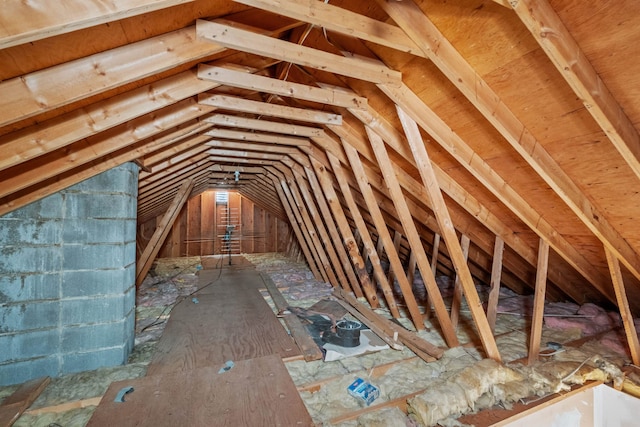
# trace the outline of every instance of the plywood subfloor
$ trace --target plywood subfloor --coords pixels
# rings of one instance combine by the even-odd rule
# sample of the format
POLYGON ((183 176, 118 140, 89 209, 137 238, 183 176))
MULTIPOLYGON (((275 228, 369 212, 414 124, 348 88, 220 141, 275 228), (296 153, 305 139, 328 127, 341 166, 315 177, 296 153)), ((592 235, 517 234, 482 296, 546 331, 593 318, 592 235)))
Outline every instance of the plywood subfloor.
POLYGON ((224 265, 217 269, 207 269, 205 264, 205 269, 200 272, 199 284, 200 290, 195 294, 182 300, 172 311, 165 330, 158 344, 156 353, 149 367, 147 375, 153 375, 216 365, 231 360, 235 362, 275 354, 287 359, 301 357, 300 351, 259 292, 265 286, 259 274, 254 268, 244 265, 240 268, 230 268, 224 265))
POLYGON ((197 369, 116 382, 110 386, 87 426, 214 426, 313 426, 312 421, 296 388, 281 359, 277 354, 249 360, 239 361, 229 371, 218 373, 224 364, 197 369), (113 402, 119 391, 125 387, 133 387, 134 391, 125 395, 125 402, 113 402))

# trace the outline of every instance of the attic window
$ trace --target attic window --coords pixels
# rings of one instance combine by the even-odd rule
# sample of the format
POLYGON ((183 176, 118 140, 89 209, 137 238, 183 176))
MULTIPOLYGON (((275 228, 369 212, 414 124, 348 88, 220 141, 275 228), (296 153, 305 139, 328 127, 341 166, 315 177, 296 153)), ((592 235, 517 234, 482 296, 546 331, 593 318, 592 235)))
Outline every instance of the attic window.
POLYGON ((228 192, 216 192, 216 204, 227 204, 228 202, 228 192))

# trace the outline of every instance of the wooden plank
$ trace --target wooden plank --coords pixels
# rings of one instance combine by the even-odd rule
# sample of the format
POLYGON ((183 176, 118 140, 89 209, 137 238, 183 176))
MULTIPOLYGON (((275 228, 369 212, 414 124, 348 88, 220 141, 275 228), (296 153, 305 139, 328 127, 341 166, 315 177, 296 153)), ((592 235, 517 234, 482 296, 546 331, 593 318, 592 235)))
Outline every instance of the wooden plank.
POLYGON ((346 173, 339 161, 333 154, 327 152, 327 156, 349 211, 358 231, 359 236, 362 240, 364 249, 372 264, 375 279, 378 281, 389 310, 394 318, 399 318, 400 314, 398 308, 392 289, 386 279, 385 273, 381 267, 380 261, 366 224, 356 203, 348 183, 346 173))
POLYGON ((232 369, 218 373, 225 367, 224 362, 197 369, 152 376, 112 383, 87 425, 87 427, 138 425, 171 426, 202 426, 215 424, 221 426, 256 426, 261 425, 280 426, 314 426, 313 422, 287 370, 279 356, 272 355, 247 360, 235 360, 232 369), (126 395, 124 403, 113 402, 120 389, 131 386, 134 390, 126 395))
POLYGON ((291 207, 290 202, 288 199, 288 195, 284 192, 280 178, 274 175, 273 178, 273 183, 289 221, 292 228, 299 247, 300 247, 309 267, 315 278, 319 280, 321 276, 316 265, 315 260, 306 241, 299 224, 299 219, 291 207))
POLYGON ((276 135, 250 131, 242 131, 223 129, 214 129, 207 132, 205 134, 216 138, 220 138, 243 141, 250 141, 289 146, 309 146, 310 142, 308 138, 294 137, 290 136, 276 135))
POLYGON ((251 53, 326 71, 376 83, 399 84, 401 77, 400 72, 390 69, 383 65, 355 57, 348 58, 266 36, 243 30, 219 23, 198 19, 196 23, 196 32, 198 36, 229 48, 251 53))
MULTIPOLYGON (((298 316, 292 313, 287 313, 281 315, 289 330, 289 332, 304 357, 305 361, 319 360, 323 360, 323 353, 308 332, 298 317, 298 316)), ((259 273, 277 309, 281 312, 287 309, 289 305, 282 295, 273 281, 267 274, 259 273)))
POLYGON ((162 245, 168 234, 171 230, 172 226, 185 203, 188 199, 190 193, 194 185, 194 180, 191 179, 184 182, 154 233, 137 262, 136 283, 138 286, 143 281, 162 245))
POLYGON ((443 355, 444 350, 432 344, 418 336, 417 333, 410 331, 399 325, 377 314, 372 310, 359 302, 351 295, 344 292, 339 289, 334 289, 334 295, 344 300, 362 314, 375 323, 386 332, 386 334, 394 338, 397 336, 399 340, 413 351, 424 360, 428 362, 438 359, 443 355))
MULTIPOLYGON (((495 128, 567 205, 588 229, 623 262, 635 277, 640 279, 640 256, 606 219, 607 215, 591 202, 581 189, 557 163, 550 154, 502 100, 455 48, 413 0, 406 0, 402 2, 389 2, 385 0, 376 0, 377 4, 387 13, 428 56, 428 57, 495 128)), ((598 281, 595 285, 606 296, 613 301, 611 291, 605 288, 602 281, 598 281)))
POLYGON ((34 1, 26 2, 18 0, 5 0, 2 6, 4 11, 0 16, 0 49, 27 43, 86 28, 186 3, 194 0, 129 0, 125 3, 114 0, 97 3, 87 2, 83 0, 66 0, 60 3, 54 8, 49 7, 46 1, 34 1))
MULTIPOLYGON (((453 297, 450 310, 451 321, 454 328, 457 328, 459 320, 460 310, 461 305, 463 296, 462 293, 462 286, 460 276, 456 274, 454 285, 453 297)), ((460 244, 465 261, 467 261, 469 252, 470 240, 468 236, 462 233, 460 244)))
POLYGON ((485 351, 489 357, 500 362, 500 355, 494 338, 489 327, 484 310, 470 273, 461 247, 458 242, 455 229, 437 182, 427 151, 416 122, 414 121, 398 106, 397 110, 421 176, 425 188, 432 203, 441 232, 446 243, 449 254, 453 261, 457 273, 461 279, 463 289, 466 299, 485 351))
MULTIPOLYGON (((389 191, 398 216, 401 222, 410 245, 417 258, 418 268, 422 271, 429 271, 430 264, 413 218, 397 178, 395 170, 381 137, 370 128, 366 126, 366 131, 386 184, 389 191)), ((427 290, 435 309, 436 314, 446 342, 451 348, 459 345, 454 326, 449 317, 439 289, 433 276, 426 274, 423 278, 427 290)), ((402 277, 398 278, 407 304, 411 313, 411 300, 415 301, 411 284, 407 282, 407 288, 403 287, 403 282, 407 279, 402 272, 402 277), (406 292, 409 292, 412 298, 407 298, 406 292)), ((355 157, 352 150, 344 149, 349 158, 355 157)), ((423 325, 424 316, 420 315, 420 324, 423 325)))
POLYGON ((600 126, 626 162, 636 175, 640 178, 640 136, 636 128, 612 94, 556 12, 547 0, 523 0, 513 3, 513 9, 527 27, 586 108, 600 126))
POLYGON ((549 246, 546 241, 540 240, 538 255, 538 266, 536 276, 536 284, 534 300, 533 313, 527 362, 530 365, 537 361, 540 350, 540 345, 542 333, 547 275, 549 252, 549 246))
POLYGON ((233 127, 238 128, 275 133, 285 134, 302 137, 318 137, 323 134, 323 130, 319 128, 271 121, 260 119, 255 119, 243 117, 224 114, 214 114, 204 119, 204 122, 210 123, 221 126, 233 127))
MULTIPOLYGON (((360 253, 354 234, 351 229, 341 204, 330 180, 328 176, 328 170, 314 158, 310 157, 310 160, 321 188, 324 195, 342 236, 342 240, 350 258, 363 292, 370 305, 374 308, 379 307, 378 297, 375 289, 366 270, 364 261, 360 253)), ((360 297, 357 292, 355 296, 360 297)))
POLYGON ((5 399, 0 406, 0 426, 5 427, 11 427, 25 411, 38 397, 51 381, 50 377, 44 377, 28 381, 18 387, 16 391, 5 399))
POLYGON ((165 330, 157 346, 156 352, 148 368, 147 375, 151 376, 179 371, 187 371, 223 363, 228 360, 236 362, 275 354, 280 358, 293 358, 301 355, 297 347, 258 290, 264 287, 264 282, 254 268, 241 268, 224 267, 222 271, 209 274, 201 274, 198 293, 191 297, 182 299, 173 309, 165 330))
POLYGON ((339 125, 343 122, 341 115, 308 109, 285 106, 256 101, 225 95, 214 95, 203 93, 198 94, 198 102, 202 104, 217 107, 224 110, 235 111, 288 119, 305 122, 323 124, 334 124, 339 125))
POLYGON ((75 409, 85 408, 91 406, 96 406, 101 402, 102 396, 78 400, 73 401, 62 404, 40 408, 28 410, 24 412, 31 415, 43 415, 49 413, 60 413, 69 411, 75 409))
POLYGON ((348 281, 347 287, 351 289, 358 298, 363 297, 363 294, 357 278, 351 265, 346 251, 344 247, 341 243, 341 238, 324 193, 312 168, 310 167, 305 167, 305 173, 307 177, 310 188, 310 195, 315 198, 330 235, 341 264, 348 281))
POLYGON ((504 242, 500 236, 496 236, 493 255, 492 267, 490 284, 490 288, 487 305, 487 319, 492 332, 495 332, 495 325, 497 314, 497 307, 499 299, 501 278, 503 253, 504 253, 504 242))
POLYGON ((200 64, 198 68, 198 77, 229 86, 304 100, 346 108, 366 108, 367 102, 366 98, 336 90, 305 85, 258 75, 252 75, 247 72, 221 67, 200 64))
POLYGON ((634 322, 633 315, 630 310, 622 274, 618 260, 612 252, 605 247, 605 251, 609 267, 621 317, 622 319, 633 364, 637 366, 640 365, 640 345, 634 322))

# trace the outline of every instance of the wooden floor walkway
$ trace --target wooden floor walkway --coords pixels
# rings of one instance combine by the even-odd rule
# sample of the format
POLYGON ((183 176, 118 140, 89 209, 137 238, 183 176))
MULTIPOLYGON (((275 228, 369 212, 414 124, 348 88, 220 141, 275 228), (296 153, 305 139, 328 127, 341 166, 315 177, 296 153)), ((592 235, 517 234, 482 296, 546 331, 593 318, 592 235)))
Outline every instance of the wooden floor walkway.
POLYGON ((259 274, 241 257, 228 266, 228 259, 223 263, 203 262, 205 269, 200 271, 199 291, 175 306, 145 377, 136 380, 113 383, 106 393, 88 425, 93 426, 186 425, 195 426, 314 425, 281 359, 302 358, 300 351, 258 291, 265 286, 259 274), (113 402, 120 389, 133 386, 134 391, 126 395, 123 403, 113 402), (229 361, 233 363, 232 369, 222 370, 229 361))

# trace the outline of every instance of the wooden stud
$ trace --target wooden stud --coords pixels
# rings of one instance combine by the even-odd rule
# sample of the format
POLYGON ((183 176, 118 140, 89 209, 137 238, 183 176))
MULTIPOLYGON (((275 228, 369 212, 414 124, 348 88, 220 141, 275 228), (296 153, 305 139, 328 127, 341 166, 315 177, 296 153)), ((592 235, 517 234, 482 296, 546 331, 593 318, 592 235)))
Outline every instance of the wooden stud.
POLYGON ((315 159, 310 157, 311 164, 314 170, 323 194, 336 222, 342 236, 342 240, 353 265, 362 290, 367 300, 372 308, 377 308, 379 304, 376 291, 365 268, 365 263, 362 257, 354 235, 348 223, 348 222, 333 186, 329 181, 327 169, 315 159))
MULTIPOLYGON (((413 218, 399 184, 394 167, 390 159, 381 137, 370 128, 366 126, 366 131, 383 176, 385 184, 390 194, 398 216, 401 222, 412 250, 417 258, 418 268, 422 271, 429 271, 429 261, 413 218)), ((451 348, 459 345, 453 325, 449 317, 442 297, 433 276, 426 274, 422 279, 434 305, 436 316, 439 322, 446 342, 451 348)), ((402 285, 403 277, 399 277, 399 281, 404 294, 409 291, 413 298, 412 285, 407 282, 409 286, 406 290, 402 285)), ((355 158, 354 149, 349 150, 345 147, 345 151, 350 159, 355 158)), ((408 295, 404 295, 406 301, 408 295)), ((424 320, 421 315, 420 320, 424 320)))
POLYGON ((544 308, 546 288, 549 253, 549 246, 546 241, 540 240, 538 255, 538 264, 536 276, 536 282, 533 311, 528 357, 527 364, 530 365, 536 362, 540 351, 540 347, 544 313, 544 308))
POLYGON ((461 280, 464 293, 466 299, 485 351, 489 357, 500 362, 500 355, 487 321, 486 316, 470 273, 462 250, 458 242, 453 223, 439 188, 427 151, 416 122, 411 119, 399 106, 398 113, 417 165, 425 188, 432 204, 444 239, 458 275, 461 280))
POLYGON ((300 228, 298 217, 294 214, 286 194, 283 190, 284 186, 279 178, 274 175, 272 178, 274 185, 288 218, 299 246, 303 253, 308 265, 314 276, 318 281, 322 278, 316 266, 315 260, 311 253, 308 245, 300 228))
POLYGON ((490 288, 487 305, 487 320, 492 331, 495 335, 495 326, 497 315, 497 307, 499 299, 503 256, 504 248, 504 242, 500 236, 496 236, 493 255, 492 269, 491 274, 490 288))
POLYGON ((151 267, 153 262, 172 227, 182 208, 186 202, 195 183, 193 178, 184 182, 176 194, 172 203, 167 210, 161 221, 158 225, 153 235, 139 259, 137 264, 136 285, 140 285, 146 276, 151 267))
POLYGON ((617 259, 613 253, 605 247, 605 252, 617 300, 620 313, 622 319, 633 364, 637 366, 640 365, 640 345, 632 314, 629 305, 622 275, 619 263, 617 259))
MULTIPOLYGON (((415 328, 419 331, 424 329, 423 317, 418 306, 410 284, 407 279, 399 257, 393 246, 392 240, 374 194, 367 177, 357 150, 350 145, 345 141, 343 141, 343 147, 348 158, 353 172, 355 176, 372 218, 376 229, 378 233, 378 239, 382 241, 392 269, 396 272, 396 276, 406 305, 415 328)), ((454 342, 449 336, 445 333, 448 343, 454 342)), ((446 325, 444 325, 442 330, 446 330, 446 325)))
POLYGON ((386 279, 385 272, 382 270, 380 260, 375 249, 371 236, 350 188, 347 179, 346 173, 339 161, 333 154, 327 152, 327 156, 349 211, 358 231, 359 236, 362 240, 364 250, 368 256, 372 264, 374 276, 380 285, 382 292, 388 307, 393 317, 400 318, 400 314, 397 305, 392 289, 386 279))
MULTIPOLYGON (((459 320, 460 311, 463 295, 462 290, 462 286, 460 277, 457 273, 454 285, 453 297, 450 311, 451 321, 454 328, 457 328, 459 320)), ((468 259, 470 240, 468 236, 464 234, 462 234, 460 242, 460 246, 462 250, 463 256, 466 262, 468 259)))

